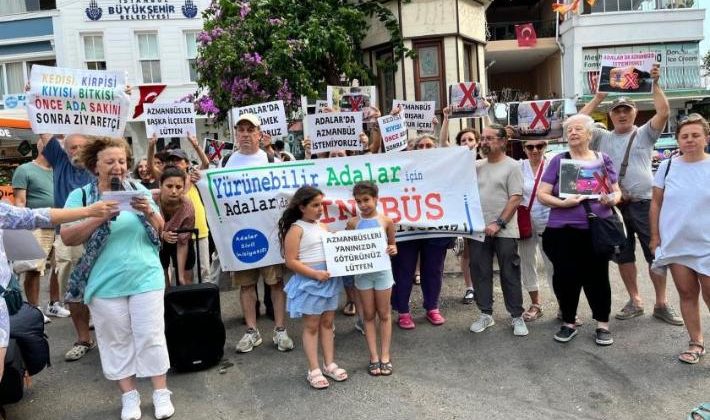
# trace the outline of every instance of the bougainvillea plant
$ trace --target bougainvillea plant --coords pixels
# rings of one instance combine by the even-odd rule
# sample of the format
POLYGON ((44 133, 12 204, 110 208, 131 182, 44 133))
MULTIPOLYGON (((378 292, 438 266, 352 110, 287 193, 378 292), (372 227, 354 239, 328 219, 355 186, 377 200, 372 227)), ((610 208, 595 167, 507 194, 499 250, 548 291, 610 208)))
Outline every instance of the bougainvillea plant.
POLYGON ((389 32, 393 53, 391 61, 377 64, 392 67, 405 55, 411 56, 413 52, 405 48, 398 23, 392 12, 376 0, 349 1, 345 0, 253 0, 249 1, 214 0, 204 13, 204 29, 197 37, 199 55, 196 61, 200 91, 195 102, 198 112, 210 114, 217 120, 223 120, 232 107, 274 100, 283 100, 288 111, 296 110, 300 105, 300 95, 314 97, 325 92, 326 85, 339 85, 343 76, 348 80, 359 79, 362 84, 372 83, 374 75, 363 63, 363 54, 360 47, 371 21, 382 25, 389 32))

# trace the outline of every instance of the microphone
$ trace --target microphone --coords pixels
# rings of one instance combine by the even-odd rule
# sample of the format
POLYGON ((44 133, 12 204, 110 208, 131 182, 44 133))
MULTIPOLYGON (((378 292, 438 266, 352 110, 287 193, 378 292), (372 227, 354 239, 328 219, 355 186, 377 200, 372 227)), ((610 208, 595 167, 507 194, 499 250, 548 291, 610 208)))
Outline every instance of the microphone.
MULTIPOLYGON (((119 178, 117 177, 112 177, 110 183, 111 192, 112 191, 118 191, 122 189, 121 186, 121 182, 119 178)), ((115 221, 117 217, 118 216, 113 216, 110 221, 115 221)))

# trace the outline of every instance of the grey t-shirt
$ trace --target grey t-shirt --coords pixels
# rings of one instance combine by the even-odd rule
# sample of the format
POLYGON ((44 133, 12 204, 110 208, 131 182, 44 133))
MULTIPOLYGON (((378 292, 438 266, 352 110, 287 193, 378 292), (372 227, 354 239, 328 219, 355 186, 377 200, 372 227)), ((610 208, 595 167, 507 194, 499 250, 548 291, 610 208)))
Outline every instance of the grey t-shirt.
MULTIPOLYGON (((621 191, 633 199, 651 199, 651 193, 653 178, 651 167, 651 161, 654 144, 660 136, 660 131, 654 130, 650 121, 637 129, 637 134, 631 147, 626 174, 620 182, 621 191)), ((606 153, 612 160, 615 169, 618 174, 633 130, 623 134, 618 134, 614 132, 599 128, 595 128, 590 146, 594 150, 606 153)))
MULTIPOLYGON (((501 214, 511 196, 516 195, 522 195, 523 189, 523 177, 520 165, 516 160, 506 156, 503 160, 495 163, 489 163, 487 159, 476 160, 477 179, 484 221, 486 225, 494 222, 501 214)), ((514 214, 507 226, 498 233, 496 237, 509 238, 519 238, 519 233, 516 214, 514 214)))

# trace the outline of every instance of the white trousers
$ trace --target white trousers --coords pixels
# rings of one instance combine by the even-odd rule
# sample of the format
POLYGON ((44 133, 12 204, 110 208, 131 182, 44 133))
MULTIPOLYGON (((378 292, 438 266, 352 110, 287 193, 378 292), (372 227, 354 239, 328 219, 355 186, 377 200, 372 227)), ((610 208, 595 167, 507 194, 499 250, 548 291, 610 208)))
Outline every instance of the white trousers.
MULTIPOLYGON (((200 261, 200 269, 202 276, 202 280, 205 282, 210 282, 210 264, 209 241, 208 237, 197 239, 197 246, 199 247, 200 261)), ((194 279, 195 284, 197 281, 197 276, 194 279)), ((195 265, 195 271, 197 266, 195 265)))
POLYGON ((532 238, 522 239, 518 241, 518 252, 520 257, 521 271, 521 276, 522 284, 528 292, 539 291, 539 278, 542 274, 539 269, 539 261, 542 259, 545 271, 544 275, 551 290, 552 290, 552 279, 553 267, 551 262, 542 250, 542 238, 534 231, 532 238))
POLYGON ((110 380, 118 380, 134 376, 141 377, 151 377, 165 374, 170 366, 164 330, 164 291, 160 290, 116 298, 93 298, 89 305, 94 325, 104 376, 110 380))

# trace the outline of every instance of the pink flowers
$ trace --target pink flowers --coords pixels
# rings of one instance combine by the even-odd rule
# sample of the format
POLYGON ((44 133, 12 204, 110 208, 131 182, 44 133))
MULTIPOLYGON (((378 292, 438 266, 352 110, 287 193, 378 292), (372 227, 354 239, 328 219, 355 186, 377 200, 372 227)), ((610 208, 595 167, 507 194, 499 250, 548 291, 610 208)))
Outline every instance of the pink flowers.
POLYGON ((221 111, 215 104, 212 98, 206 95, 202 95, 195 103, 195 108, 198 113, 207 114, 217 114, 221 111))
POLYGON ((242 55, 243 60, 249 64, 254 65, 258 65, 262 64, 262 59, 261 55, 256 52, 252 52, 254 53, 246 53, 242 55))
POLYGON ((242 20, 250 13, 251 9, 251 8, 248 1, 241 3, 240 12, 240 16, 242 20))

